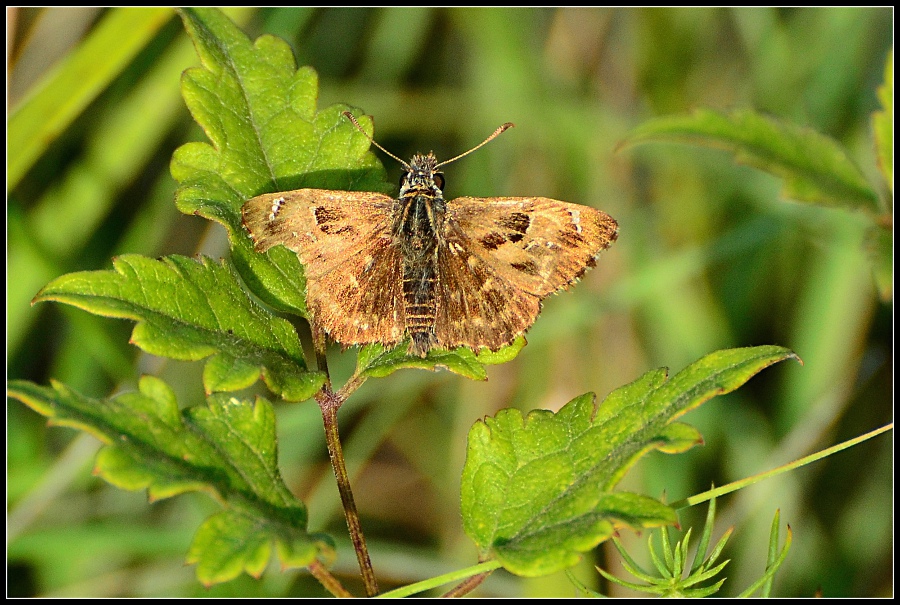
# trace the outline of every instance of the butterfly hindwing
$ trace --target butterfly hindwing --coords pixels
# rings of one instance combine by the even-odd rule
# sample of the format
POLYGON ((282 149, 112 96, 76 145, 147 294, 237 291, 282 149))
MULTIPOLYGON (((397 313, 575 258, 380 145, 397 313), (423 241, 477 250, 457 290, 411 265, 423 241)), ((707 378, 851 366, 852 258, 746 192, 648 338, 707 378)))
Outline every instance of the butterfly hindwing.
POLYGON ((464 345, 475 350, 485 346, 494 351, 510 343, 534 322, 540 310, 540 298, 522 290, 496 273, 493 267, 471 251, 471 242, 458 234, 449 232, 439 248, 437 259, 438 289, 436 300, 435 333, 438 346, 449 349, 464 345))
POLYGON ((377 239, 375 245, 337 263, 327 272, 307 281, 307 304, 318 325, 326 330, 335 341, 346 345, 380 343, 390 347, 400 342, 405 336, 406 324, 402 285, 402 261, 398 246, 390 240, 377 239))

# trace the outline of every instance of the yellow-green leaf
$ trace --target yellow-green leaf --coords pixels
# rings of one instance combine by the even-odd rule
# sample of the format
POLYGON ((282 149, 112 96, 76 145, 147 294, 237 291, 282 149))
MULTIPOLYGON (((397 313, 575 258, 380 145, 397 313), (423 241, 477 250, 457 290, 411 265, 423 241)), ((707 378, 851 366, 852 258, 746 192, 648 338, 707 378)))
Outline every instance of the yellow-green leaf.
POLYGON ((207 392, 238 390, 250 386, 261 376, 272 391, 290 401, 302 401, 313 396, 325 380, 321 373, 307 370, 297 334, 289 322, 274 316, 251 300, 241 288, 233 271, 227 263, 217 263, 205 257, 197 260, 175 255, 155 260, 136 255, 122 255, 114 260, 115 271, 91 271, 68 274, 54 280, 38 293, 34 300, 63 302, 103 316, 130 319, 138 322, 132 334, 132 343, 153 354, 183 360, 197 360, 211 356, 204 371, 204 382, 207 392))
POLYGON ((725 149, 734 153, 737 161, 766 171, 785 180, 782 193, 785 197, 799 201, 877 210, 877 195, 843 148, 834 140, 813 130, 747 110, 735 111, 728 115, 704 109, 687 116, 670 116, 649 120, 630 132, 622 144, 634 144, 657 141, 671 141, 725 149))
POLYGON ((317 110, 318 76, 310 67, 297 68, 291 49, 282 39, 266 34, 253 42, 216 8, 182 9, 178 10, 200 57, 203 66, 187 70, 182 77, 182 95, 195 120, 204 129, 211 143, 188 143, 175 151, 170 169, 179 186, 175 200, 182 213, 197 214, 225 225, 232 244, 233 260, 245 283, 265 302, 278 310, 306 315, 304 269, 295 254, 280 246, 264 254, 257 254, 241 224, 240 208, 247 200, 259 194, 309 187, 328 189, 390 191, 393 187, 385 182, 385 171, 369 149, 369 141, 340 114, 350 107, 337 105, 317 110))
POLYGON ((147 376, 141 379, 138 392, 127 392, 105 400, 86 397, 58 382, 47 388, 25 381, 11 381, 7 393, 58 424, 88 431, 106 444, 97 455, 95 472, 115 486, 130 490, 147 489, 150 499, 168 498, 188 491, 205 491, 223 504, 226 510, 207 519, 197 531, 187 561, 196 564, 198 578, 207 585, 231 579, 243 571, 259 576, 275 547, 285 567, 305 566, 318 556, 330 557, 333 546, 326 536, 308 534, 306 506, 292 495, 279 474, 274 409, 264 398, 254 403, 219 393, 208 398, 206 405, 180 411, 172 389, 158 378, 147 376))
POLYGON ((592 393, 575 398, 556 413, 537 409, 523 416, 519 410, 507 409, 476 423, 470 431, 461 492, 464 529, 477 545, 482 559, 495 558, 512 573, 528 576, 545 575, 575 565, 582 553, 611 536, 618 526, 638 528, 675 523, 675 512, 660 502, 634 494, 612 493, 613 487, 640 457, 649 451, 680 452, 700 442, 696 430, 673 420, 713 397, 734 390, 763 368, 795 355, 782 347, 765 346, 720 351, 702 358, 669 380, 665 369, 648 372, 638 380, 611 393, 597 409, 592 393))

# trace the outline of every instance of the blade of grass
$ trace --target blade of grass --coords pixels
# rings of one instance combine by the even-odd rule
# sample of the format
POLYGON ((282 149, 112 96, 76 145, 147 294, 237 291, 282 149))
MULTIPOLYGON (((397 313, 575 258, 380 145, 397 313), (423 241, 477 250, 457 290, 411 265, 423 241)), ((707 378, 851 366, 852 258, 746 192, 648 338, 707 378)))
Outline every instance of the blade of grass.
POLYGON ((712 498, 717 498, 742 488, 816 461, 872 438, 893 428, 893 422, 873 431, 802 458, 790 463, 714 489, 671 503, 671 507, 678 510, 699 504, 712 498))
POLYGON ((131 61, 173 14, 169 8, 117 8, 111 10, 78 48, 52 71, 42 83, 35 87, 35 92, 15 110, 9 119, 7 191, 11 190, 46 149, 88 105, 131 61))

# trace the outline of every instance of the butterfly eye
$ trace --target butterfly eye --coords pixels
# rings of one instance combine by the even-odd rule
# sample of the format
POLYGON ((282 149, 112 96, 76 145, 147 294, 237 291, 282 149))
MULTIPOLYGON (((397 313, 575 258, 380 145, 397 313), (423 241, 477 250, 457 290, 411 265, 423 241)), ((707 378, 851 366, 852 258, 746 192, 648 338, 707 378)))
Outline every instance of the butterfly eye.
POLYGON ((442 173, 434 173, 433 178, 435 185, 442 191, 443 191, 445 183, 444 177, 442 173))

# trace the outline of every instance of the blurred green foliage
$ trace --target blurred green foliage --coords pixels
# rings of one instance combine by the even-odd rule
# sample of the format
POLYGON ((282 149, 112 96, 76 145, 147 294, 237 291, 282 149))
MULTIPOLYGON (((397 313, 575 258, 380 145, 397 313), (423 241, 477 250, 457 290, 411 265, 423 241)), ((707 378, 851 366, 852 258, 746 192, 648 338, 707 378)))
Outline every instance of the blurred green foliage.
MULTIPOLYGON (((620 239, 575 289, 549 300, 516 361, 488 369, 488 383, 411 370, 368 382, 341 411, 347 459, 373 560, 386 589, 474 563, 477 549, 462 535, 458 486, 467 431, 475 419, 504 407, 554 409, 589 389, 601 396, 662 364, 674 371, 719 348, 775 343, 793 349, 806 363, 772 368, 742 389, 687 416, 708 444, 681 456, 652 455, 627 476, 621 488, 676 499, 783 463, 890 421, 892 414, 892 302, 880 302, 865 255, 865 220, 855 213, 780 200, 778 179, 732 162, 726 153, 671 145, 651 145, 612 153, 626 132, 647 119, 696 109, 752 108, 825 133, 843 144, 871 183, 879 183, 871 124, 893 39, 890 8, 766 9, 277 9, 235 9, 228 13, 254 38, 264 32, 282 36, 320 76, 320 107, 341 101, 375 116, 375 139, 400 157, 431 150, 444 159, 466 149, 507 120, 518 127, 447 171, 447 196, 540 195, 596 206, 620 221, 620 239)), ((126 341, 133 324, 29 300, 51 279, 75 270, 108 269, 117 253, 227 255, 224 229, 176 211, 168 160, 179 144, 205 140, 180 99, 180 71, 199 63, 179 20, 146 10, 16 9, 10 22, 8 171, 17 161, 25 166, 8 192, 7 375, 46 384, 51 376, 93 397, 134 388, 141 373, 159 374, 188 406, 203 401, 199 365, 141 355, 126 341), (38 114, 54 127, 37 129, 39 153, 31 163, 12 127, 35 95, 56 89, 72 64, 105 66, 55 93, 79 99, 80 109, 65 116, 38 114), (108 20, 133 24, 105 35, 108 20)), ((206 591, 182 563, 193 530, 216 507, 197 496, 147 504, 142 494, 120 491, 88 475, 95 445, 68 429, 47 428, 37 415, 15 402, 8 407, 8 589, 11 596, 243 596, 322 595, 319 585, 302 572, 267 572, 260 581, 244 577, 206 591)), ((893 594, 892 441, 882 438, 719 501, 719 528, 738 526, 726 556, 732 559, 721 595, 734 594, 762 573, 770 520, 776 507, 794 532, 794 545, 772 593, 785 596, 885 596, 893 594)), ((314 404, 280 405, 277 410, 282 473, 289 488, 310 506, 310 530, 346 536, 314 404)), ((495 573, 480 588, 483 595, 574 595, 563 573, 525 581, 495 573)), ((573 572, 589 587, 601 588, 591 562, 615 571, 615 559, 603 548, 573 572)), ((340 543, 336 574, 356 577, 354 556, 340 543)), ((335 379, 351 373, 355 355, 333 352, 335 379)), ((892 184, 880 192, 892 208, 892 184)), ((688 510, 682 526, 702 518, 688 510)))

